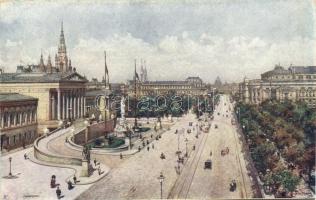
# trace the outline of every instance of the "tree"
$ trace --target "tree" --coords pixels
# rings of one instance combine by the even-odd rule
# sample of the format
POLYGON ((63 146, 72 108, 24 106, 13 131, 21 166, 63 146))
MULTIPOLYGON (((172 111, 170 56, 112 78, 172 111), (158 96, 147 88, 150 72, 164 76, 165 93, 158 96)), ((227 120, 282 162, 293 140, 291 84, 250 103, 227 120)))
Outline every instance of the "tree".
POLYGON ((279 186, 283 186, 284 189, 288 192, 290 192, 291 197, 292 195, 292 193, 296 188, 299 183, 300 178, 295 175, 293 175, 290 171, 286 170, 282 170, 277 172, 273 175, 274 182, 279 186))

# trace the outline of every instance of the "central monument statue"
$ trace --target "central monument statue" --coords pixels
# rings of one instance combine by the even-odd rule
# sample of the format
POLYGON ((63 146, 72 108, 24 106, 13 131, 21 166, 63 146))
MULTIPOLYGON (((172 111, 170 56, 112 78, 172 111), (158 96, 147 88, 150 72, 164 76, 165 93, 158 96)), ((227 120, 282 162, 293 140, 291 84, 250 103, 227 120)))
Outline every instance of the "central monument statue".
POLYGON ((128 130, 128 125, 125 118, 125 98, 126 97, 122 96, 120 104, 121 116, 120 120, 116 127, 115 128, 115 132, 118 138, 119 137, 124 137, 126 133, 128 130))

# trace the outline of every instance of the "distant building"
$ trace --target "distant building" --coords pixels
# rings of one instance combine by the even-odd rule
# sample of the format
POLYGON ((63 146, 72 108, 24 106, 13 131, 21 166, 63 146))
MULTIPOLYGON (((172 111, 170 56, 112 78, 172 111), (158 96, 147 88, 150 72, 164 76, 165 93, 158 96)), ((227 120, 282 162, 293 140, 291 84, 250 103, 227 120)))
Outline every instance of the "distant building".
POLYGON ((0 93, 0 124, 1 146, 1 152, 3 149, 10 150, 14 148, 25 146, 34 142, 38 135, 37 132, 37 113, 38 99, 33 97, 23 95, 16 93, 0 93))
MULTIPOLYGON (((137 95, 143 96, 148 95, 159 95, 166 94, 172 92, 179 95, 183 94, 186 95, 202 95, 206 94, 207 88, 200 77, 188 77, 186 80, 182 81, 153 81, 137 82, 136 86, 137 88, 137 95)), ((129 95, 133 95, 134 91, 135 85, 133 80, 132 80, 128 82, 129 88, 129 92, 128 90, 129 95)))
POLYGON ((222 82, 219 76, 218 75, 214 83, 214 86, 218 88, 222 86, 222 82))
POLYGON ((250 80, 245 78, 243 82, 239 86, 240 96, 243 101, 247 103, 255 104, 259 104, 266 100, 277 100, 282 102, 287 99, 294 101, 303 101, 307 103, 310 107, 316 107, 316 66, 291 66, 287 69, 277 64, 274 69, 270 71, 266 72, 261 75, 261 79, 250 80))

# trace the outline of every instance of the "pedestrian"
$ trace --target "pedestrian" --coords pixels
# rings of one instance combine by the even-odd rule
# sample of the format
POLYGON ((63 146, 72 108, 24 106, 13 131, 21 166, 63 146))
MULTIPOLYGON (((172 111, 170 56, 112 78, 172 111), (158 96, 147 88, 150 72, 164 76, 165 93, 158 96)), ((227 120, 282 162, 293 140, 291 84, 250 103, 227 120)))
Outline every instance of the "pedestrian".
POLYGON ((77 178, 75 174, 73 178, 74 184, 78 183, 77 182, 77 178))
POLYGON ((24 155, 24 159, 26 160, 28 158, 26 152, 24 155))
POLYGON ((150 147, 148 145, 147 149, 149 152, 150 147))
POLYGON ((212 156, 212 151, 210 151, 210 156, 212 156))
POLYGON ((143 146, 144 147, 145 147, 145 143, 144 140, 142 144, 143 146))
POLYGON ((98 170, 98 174, 101 175, 101 170, 99 165, 98 170))
POLYGON ((147 145, 149 144, 149 140, 146 141, 147 145))
POLYGON ((95 167, 97 165, 97 161, 95 157, 94 161, 95 167))
POLYGON ((151 138, 153 138, 153 134, 151 134, 151 138))
POLYGON ((61 191, 59 187, 59 185, 56 190, 56 194, 58 199, 60 199, 61 195, 61 191))
POLYGON ((152 149, 154 149, 154 144, 152 142, 152 149))
POLYGON ((68 190, 69 190, 73 189, 73 186, 71 181, 69 179, 67 183, 68 185, 68 190))
POLYGON ((120 159, 123 159, 123 156, 121 152, 120 155, 120 159))
POLYGON ((141 148, 139 145, 138 150, 140 153, 141 148))

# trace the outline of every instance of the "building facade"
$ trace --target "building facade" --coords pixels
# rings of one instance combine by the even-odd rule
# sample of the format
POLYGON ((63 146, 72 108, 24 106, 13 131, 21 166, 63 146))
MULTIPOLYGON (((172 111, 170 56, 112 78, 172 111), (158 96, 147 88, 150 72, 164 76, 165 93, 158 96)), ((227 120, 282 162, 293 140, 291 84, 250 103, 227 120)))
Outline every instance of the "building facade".
MULTIPOLYGON (((137 89, 137 95, 143 96, 150 95, 161 95, 166 94, 172 92, 178 95, 205 95, 207 91, 207 87, 206 86, 203 82, 201 78, 197 77, 188 77, 186 80, 182 81, 147 81, 143 82, 139 81, 136 85, 137 89)), ((135 86, 134 81, 128 81, 129 89, 128 93, 129 95, 133 95, 135 86)))
POLYGON ((0 93, 0 124, 1 146, 1 152, 5 149, 8 150, 19 147, 24 147, 29 144, 33 143, 38 136, 37 127, 37 113, 38 99, 33 97, 23 95, 16 93, 0 93))
POLYGON ((291 66, 287 69, 277 64, 274 69, 270 71, 266 72, 261 75, 261 79, 257 79, 251 80, 245 78, 243 82, 239 85, 240 97, 244 102, 254 104, 259 104, 266 100, 275 100, 280 101, 291 100, 296 102, 299 101, 303 101, 307 103, 310 107, 316 107, 316 66, 291 66))
POLYGON ((87 81, 83 76, 76 72, 76 68, 72 68, 70 58, 68 60, 63 29, 62 26, 58 48, 58 54, 56 54, 55 65, 53 67, 49 55, 47 65, 44 64, 43 55, 41 55, 40 63, 38 65, 18 66, 15 73, 0 73, 0 93, 17 93, 33 97, 38 99, 37 117, 38 123, 38 130, 41 134, 45 128, 49 128, 50 129, 57 128, 61 120, 77 119, 85 116, 85 93, 86 87, 85 85, 87 81))

